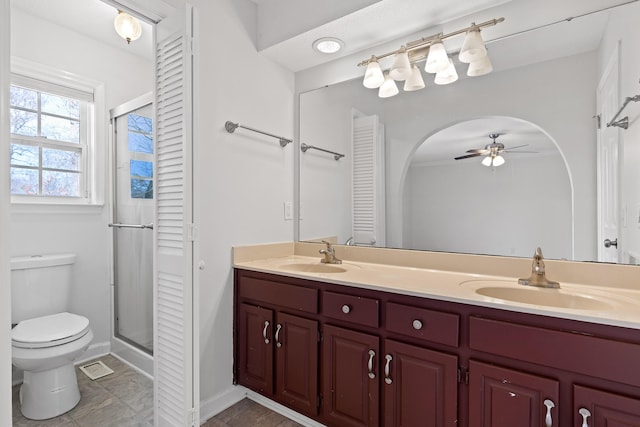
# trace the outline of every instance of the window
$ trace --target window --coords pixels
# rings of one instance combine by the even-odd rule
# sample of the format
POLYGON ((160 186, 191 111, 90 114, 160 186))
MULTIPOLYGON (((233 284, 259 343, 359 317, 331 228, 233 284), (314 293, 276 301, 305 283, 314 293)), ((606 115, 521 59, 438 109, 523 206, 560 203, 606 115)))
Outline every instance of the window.
POLYGON ((93 94, 27 77, 13 75, 10 87, 10 181, 12 196, 27 197, 83 199, 88 198, 87 163, 89 142, 90 116, 93 94))
POLYGON ((127 116, 128 140, 128 149, 131 155, 130 166, 130 190, 131 198, 153 199, 153 154, 152 119, 141 115, 130 113, 127 116))

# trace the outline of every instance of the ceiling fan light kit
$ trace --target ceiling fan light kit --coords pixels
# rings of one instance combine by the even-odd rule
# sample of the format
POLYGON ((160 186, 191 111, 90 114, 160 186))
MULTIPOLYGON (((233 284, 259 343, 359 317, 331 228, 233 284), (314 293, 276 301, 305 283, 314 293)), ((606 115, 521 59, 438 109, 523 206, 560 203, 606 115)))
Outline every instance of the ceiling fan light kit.
POLYGON ((481 35, 481 29, 492 26, 504 21, 504 18, 497 18, 478 24, 473 23, 468 27, 446 34, 441 33, 409 42, 394 51, 379 55, 373 55, 368 59, 360 62, 357 66, 366 66, 363 84, 366 88, 379 89, 379 97, 384 98, 396 95, 399 91, 394 81, 395 91, 391 89, 391 84, 385 82, 387 78, 398 81, 405 81, 404 91, 415 91, 425 87, 420 71, 416 64, 422 61, 426 62, 424 68, 427 73, 435 74, 434 82, 441 85, 453 83, 459 78, 452 60, 449 56, 444 45, 443 40, 465 33, 465 38, 457 58, 462 63, 469 64, 467 75, 472 77, 486 74, 492 71, 492 66, 488 56, 486 47, 481 35), (378 61, 393 56, 393 63, 388 72, 384 71, 378 61), (390 90, 381 90, 385 84, 390 90))
POLYGON ((530 151, 514 151, 514 149, 527 146, 529 144, 525 144, 513 147, 511 147, 508 151, 503 144, 495 141, 502 134, 498 133, 492 133, 487 136, 492 139, 492 143, 488 144, 483 149, 473 149, 467 150, 466 154, 461 156, 455 157, 455 160, 460 160, 477 157, 484 156, 484 159, 482 159, 481 164, 488 167, 499 167, 505 163, 505 158, 501 155, 504 153, 537 153, 530 151))

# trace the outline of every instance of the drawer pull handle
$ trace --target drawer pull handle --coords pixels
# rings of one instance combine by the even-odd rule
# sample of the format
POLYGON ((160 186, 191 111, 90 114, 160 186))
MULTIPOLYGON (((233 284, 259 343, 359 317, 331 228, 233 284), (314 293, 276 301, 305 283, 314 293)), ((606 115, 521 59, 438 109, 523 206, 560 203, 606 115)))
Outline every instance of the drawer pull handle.
POLYGON ((267 336, 267 331, 270 324, 269 325, 269 321, 265 321, 264 326, 263 332, 262 333, 264 340, 265 344, 269 344, 270 342, 269 338, 267 336))
POLYGON ((282 326, 281 324, 277 324, 275 335, 275 339, 276 345, 278 348, 282 347, 282 343, 279 340, 279 334, 281 330, 282 326))
POLYGON ((582 426, 580 427, 589 427, 588 420, 588 418, 592 415, 590 411, 588 409, 584 408, 580 408, 578 412, 582 416, 583 420, 582 426))
POLYGON ((416 319, 414 321, 413 319, 412 325, 415 330, 420 330, 423 328, 423 324, 420 320, 416 319))
POLYGON ((368 368, 368 376, 371 380, 375 378, 375 374, 373 370, 373 362, 375 355, 375 351, 371 350, 370 349, 368 353, 369 357, 367 366, 368 368))
POLYGON ((386 384, 392 384, 393 380, 390 376, 390 364, 393 358, 389 353, 385 357, 386 361, 384 371, 385 376, 384 380, 386 384))
POLYGON ((555 407, 555 405, 553 401, 549 399, 547 399, 543 402, 547 409, 546 411, 546 415, 545 419, 546 427, 552 427, 553 425, 552 417, 551 413, 551 409, 555 407))
POLYGON ((341 309, 344 314, 349 314, 351 310, 351 307, 349 305, 345 304, 344 304, 341 309))

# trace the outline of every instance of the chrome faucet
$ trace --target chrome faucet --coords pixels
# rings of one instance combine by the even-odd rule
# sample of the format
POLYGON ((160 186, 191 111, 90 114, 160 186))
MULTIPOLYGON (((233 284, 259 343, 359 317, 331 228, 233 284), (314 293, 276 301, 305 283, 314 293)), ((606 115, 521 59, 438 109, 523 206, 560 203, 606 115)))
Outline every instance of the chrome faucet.
POLYGON ((545 270, 545 264, 544 264, 542 252, 540 247, 538 247, 535 252, 533 257, 532 268, 532 275, 528 278, 519 278, 518 283, 522 285, 533 286, 548 288, 561 288, 558 282, 551 281, 547 280, 545 270))
POLYGON ((323 240, 322 242, 326 244, 326 249, 321 249, 320 248, 319 253, 324 255, 324 258, 320 260, 322 263, 329 264, 341 264, 342 262, 343 261, 335 257, 335 251, 333 247, 330 242, 323 240))

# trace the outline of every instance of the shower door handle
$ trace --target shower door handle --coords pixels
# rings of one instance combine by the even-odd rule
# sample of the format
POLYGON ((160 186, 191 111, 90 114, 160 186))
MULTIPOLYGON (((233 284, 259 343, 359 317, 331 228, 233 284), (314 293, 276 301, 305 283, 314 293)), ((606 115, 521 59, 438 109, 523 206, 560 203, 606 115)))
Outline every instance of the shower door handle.
POLYGON ((147 229, 151 229, 155 228, 153 223, 145 224, 128 224, 114 223, 110 223, 109 225, 108 223, 108 227, 121 228, 130 228, 147 229))

